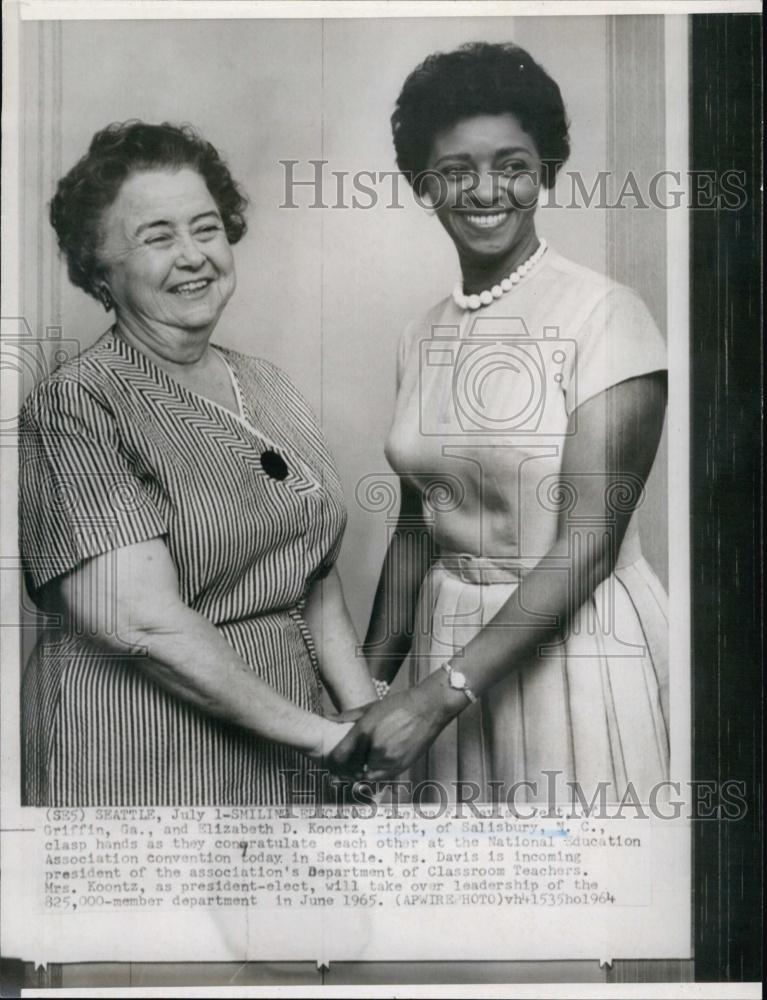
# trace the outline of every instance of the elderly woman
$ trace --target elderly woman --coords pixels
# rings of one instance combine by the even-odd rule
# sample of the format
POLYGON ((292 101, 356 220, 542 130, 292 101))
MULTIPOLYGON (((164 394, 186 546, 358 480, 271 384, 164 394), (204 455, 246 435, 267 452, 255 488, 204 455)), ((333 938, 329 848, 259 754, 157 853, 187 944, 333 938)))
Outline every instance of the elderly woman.
POLYGON ((21 427, 21 542, 30 593, 40 607, 58 616, 60 627, 43 635, 23 677, 24 802, 33 805, 278 803, 300 788, 310 760, 322 758, 349 728, 321 716, 320 676, 340 709, 370 701, 373 691, 366 667, 355 659, 355 638, 333 566, 346 520, 339 482, 316 421, 288 378, 271 364, 212 344, 210 337, 236 286, 232 247, 245 233, 245 200, 215 149, 189 128, 135 122, 112 125, 95 135, 88 152, 59 183, 50 214, 73 283, 114 311, 115 323, 92 347, 37 386, 23 408, 21 427))
POLYGON ((548 798, 551 776, 592 789, 604 781, 608 795, 622 795, 630 782, 640 795, 668 775, 665 594, 640 552, 634 509, 641 500, 662 431, 666 386, 664 342, 646 308, 634 292, 558 254, 536 234, 536 209, 541 186, 551 187, 569 152, 568 125, 559 87, 525 51, 514 45, 471 44, 451 53, 432 55, 406 79, 392 119, 397 162, 423 203, 431 207, 456 248, 462 276, 452 294, 407 328, 400 344, 397 403, 385 451, 402 484, 401 518, 384 564, 366 644, 380 691, 384 691, 408 655, 411 687, 373 704, 330 757, 335 768, 374 780, 390 777, 421 758, 414 775, 441 782, 449 796, 456 780, 475 781, 484 796, 508 796, 519 781, 528 800, 548 798), (393 609, 407 627, 396 627, 393 609))

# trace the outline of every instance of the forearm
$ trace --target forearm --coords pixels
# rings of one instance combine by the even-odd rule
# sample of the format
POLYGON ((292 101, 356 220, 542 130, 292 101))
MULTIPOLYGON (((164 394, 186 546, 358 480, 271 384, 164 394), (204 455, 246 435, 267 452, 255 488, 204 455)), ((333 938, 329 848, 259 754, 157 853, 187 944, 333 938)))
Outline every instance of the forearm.
POLYGON ((135 661, 140 670, 166 691, 207 714, 243 728, 260 737, 282 743, 305 752, 316 752, 321 741, 326 721, 294 704, 261 679, 227 642, 209 621, 192 610, 182 605, 167 613, 163 623, 139 623, 122 627, 120 635, 142 654, 135 661))
POLYGON ((364 647, 372 675, 377 678, 391 682, 409 651, 415 630, 416 611, 421 586, 429 568, 431 541, 426 526, 418 526, 408 529, 398 528, 391 540, 382 568, 375 596, 364 647))
POLYGON ((305 614, 317 652, 321 674, 336 707, 342 711, 366 704, 375 699, 375 691, 364 656, 358 654, 359 640, 347 608, 340 579, 335 567, 324 580, 315 583, 308 597, 305 614))
MULTIPOLYGON (((567 621, 603 578, 609 564, 609 555, 590 550, 584 558, 568 556, 570 549, 566 541, 558 541, 547 554, 546 564, 556 563, 562 568, 558 574, 544 568, 531 571, 498 612, 463 649, 451 658, 451 664, 465 675, 468 686, 476 696, 491 692, 493 685, 530 660, 544 643, 555 641, 567 621), (570 581, 573 576, 583 582, 574 588, 570 581)), ((364 772, 371 782, 393 777, 418 759, 450 721, 470 704, 464 692, 450 687, 448 673, 436 668, 424 681, 406 691, 390 695, 370 708, 357 723, 354 731, 345 737, 331 753, 330 765, 337 773, 355 778, 364 772)))
POLYGON ((335 724, 297 706, 259 678, 209 620, 186 605, 179 594, 175 568, 164 542, 158 538, 121 548, 89 560, 70 573, 51 582, 43 596, 78 633, 92 637, 97 644, 117 655, 126 654, 126 645, 132 649, 135 666, 172 695, 206 713, 243 728, 256 735, 313 754, 323 753, 326 742, 332 738, 335 724), (88 594, 103 594, 105 579, 110 583, 103 600, 88 600, 88 594))
MULTIPOLYGON (((557 541, 539 566, 528 574, 497 613, 449 663, 465 675, 468 686, 477 697, 488 692, 493 685, 534 658, 542 646, 555 642, 562 636, 567 624, 612 570, 615 549, 607 542, 596 546, 574 545, 572 536, 557 541)), ((468 705, 466 696, 449 688, 447 672, 438 669, 419 685, 421 696, 438 707, 448 720, 468 705)))

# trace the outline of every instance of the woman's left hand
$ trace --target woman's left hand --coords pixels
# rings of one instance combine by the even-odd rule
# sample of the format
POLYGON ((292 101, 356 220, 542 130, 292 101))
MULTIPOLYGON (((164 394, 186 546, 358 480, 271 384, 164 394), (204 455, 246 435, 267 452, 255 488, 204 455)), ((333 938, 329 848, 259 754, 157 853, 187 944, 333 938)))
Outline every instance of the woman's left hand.
POLYGON ((407 691, 390 695, 370 705, 351 731, 337 745, 327 759, 328 766, 339 775, 357 781, 382 781, 396 776, 421 756, 449 720, 440 702, 429 695, 421 688, 413 688, 407 691))

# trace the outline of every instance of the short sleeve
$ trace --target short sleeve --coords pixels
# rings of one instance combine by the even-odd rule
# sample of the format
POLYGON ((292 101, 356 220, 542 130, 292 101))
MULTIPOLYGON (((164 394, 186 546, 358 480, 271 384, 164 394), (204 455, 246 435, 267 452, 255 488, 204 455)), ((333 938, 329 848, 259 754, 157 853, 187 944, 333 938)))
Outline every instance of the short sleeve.
POLYGON ((638 295, 628 288, 616 286, 604 296, 590 314, 576 335, 568 372, 563 385, 568 413, 590 398, 611 387, 631 378, 667 369, 665 342, 646 306, 638 295))
POLYGON ((19 434, 20 546, 27 585, 32 595, 47 582, 77 567, 85 560, 128 545, 164 535, 167 528, 143 484, 121 450, 115 419, 110 410, 78 382, 52 379, 38 387, 22 409, 19 434))

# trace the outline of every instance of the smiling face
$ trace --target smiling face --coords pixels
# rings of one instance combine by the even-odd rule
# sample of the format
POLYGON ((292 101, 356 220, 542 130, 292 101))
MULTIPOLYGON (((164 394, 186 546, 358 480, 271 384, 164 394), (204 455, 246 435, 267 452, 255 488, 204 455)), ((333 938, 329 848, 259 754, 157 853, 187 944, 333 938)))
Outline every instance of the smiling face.
POLYGON ((537 242, 534 219, 541 174, 541 162, 534 140, 521 127, 513 114, 474 116, 461 121, 435 137, 427 167, 437 175, 427 179, 427 190, 436 205, 439 219, 456 246, 464 273, 486 271, 495 280, 511 271, 534 251, 537 242))
POLYGON ((131 175, 123 184, 114 202, 104 213, 101 220, 101 241, 98 255, 105 282, 114 300, 117 319, 134 335, 161 354, 204 346, 236 285, 233 257, 220 214, 203 178, 190 167, 175 171, 149 170, 131 175))

